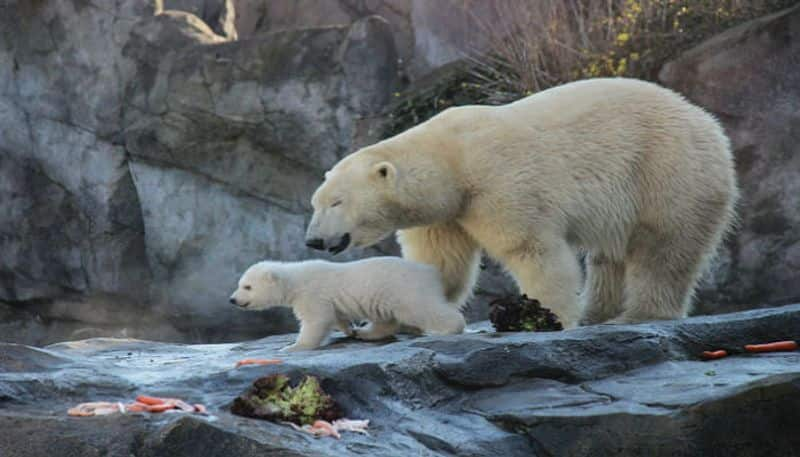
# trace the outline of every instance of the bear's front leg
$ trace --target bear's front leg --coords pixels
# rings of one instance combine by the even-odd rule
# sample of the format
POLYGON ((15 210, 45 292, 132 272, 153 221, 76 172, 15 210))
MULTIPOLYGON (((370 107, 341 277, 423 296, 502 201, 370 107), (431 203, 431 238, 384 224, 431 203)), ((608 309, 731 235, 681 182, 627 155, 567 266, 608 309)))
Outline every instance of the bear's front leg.
POLYGON ((583 305, 583 314, 581 318, 581 325, 591 325, 603 323, 620 315, 623 311, 623 291, 625 271, 625 266, 623 262, 617 261, 601 253, 596 252, 588 254, 586 261, 587 271, 586 281, 582 295, 581 301, 583 305))
POLYGON ((290 352, 315 349, 319 347, 324 339, 329 334, 331 327, 331 322, 327 320, 313 322, 305 321, 302 322, 299 334, 295 343, 280 350, 283 352, 290 352))
POLYGON ((447 300, 457 307, 462 306, 470 296, 478 277, 480 261, 480 248, 476 241, 458 225, 454 223, 447 223, 401 230, 396 234, 404 258, 410 260, 435 266, 440 271, 447 300))
POLYGON ((539 300, 543 306, 551 310, 559 319, 565 329, 576 327, 582 313, 582 308, 578 294, 580 285, 581 276, 580 267, 576 256, 565 240, 555 240, 547 242, 539 241, 534 248, 516 253, 505 260, 505 266, 510 270, 517 282, 522 293, 533 299, 539 300))

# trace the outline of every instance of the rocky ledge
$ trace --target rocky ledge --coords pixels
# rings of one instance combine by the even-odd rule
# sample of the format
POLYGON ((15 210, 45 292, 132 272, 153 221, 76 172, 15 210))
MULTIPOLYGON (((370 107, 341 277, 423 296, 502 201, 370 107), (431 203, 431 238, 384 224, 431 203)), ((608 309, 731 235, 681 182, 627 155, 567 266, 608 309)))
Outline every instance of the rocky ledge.
POLYGON ((338 337, 324 350, 288 354, 276 352, 294 337, 286 334, 238 344, 182 345, 133 340, 95 339, 56 344, 42 349, 13 344, 0 344, 0 456, 153 456, 196 455, 210 456, 403 455, 513 456, 550 455, 706 455, 793 455, 800 446, 800 352, 735 355, 715 361, 701 361, 697 355, 705 349, 736 348, 748 343, 800 338, 800 304, 777 308, 630 326, 597 326, 552 333, 491 333, 483 322, 462 336, 410 338, 377 345, 338 337), (228 412, 230 402, 260 376, 279 372, 290 374, 316 374, 351 419, 371 419, 370 435, 344 434, 341 440, 313 437, 278 424, 235 416, 228 412), (140 393, 181 398, 209 406, 211 417, 169 413, 147 416, 131 414, 84 418, 67 417, 67 407, 91 400, 125 401, 140 393), (280 356, 284 364, 233 368, 239 358, 280 356))

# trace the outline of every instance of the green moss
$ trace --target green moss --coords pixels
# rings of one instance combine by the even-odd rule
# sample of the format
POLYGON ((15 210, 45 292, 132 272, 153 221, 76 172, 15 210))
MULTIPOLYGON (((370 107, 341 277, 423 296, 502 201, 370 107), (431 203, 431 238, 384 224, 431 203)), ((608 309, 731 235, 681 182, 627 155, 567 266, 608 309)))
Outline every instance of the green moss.
POLYGON ((235 414, 250 417, 254 417, 274 421, 287 421, 301 425, 310 424, 319 419, 334 420, 342 417, 340 409, 334 400, 322 389, 319 379, 313 376, 305 376, 300 382, 293 386, 289 377, 281 373, 257 379, 249 390, 235 400, 230 410, 235 414))

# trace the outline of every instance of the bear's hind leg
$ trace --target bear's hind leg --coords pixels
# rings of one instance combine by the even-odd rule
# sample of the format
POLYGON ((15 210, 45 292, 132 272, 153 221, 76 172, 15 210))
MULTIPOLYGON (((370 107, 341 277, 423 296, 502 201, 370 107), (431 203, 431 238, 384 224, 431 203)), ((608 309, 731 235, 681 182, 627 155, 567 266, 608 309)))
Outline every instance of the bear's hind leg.
POLYGON ((596 252, 588 255, 586 259, 587 274, 586 281, 582 295, 582 301, 584 310, 580 325, 589 325, 598 324, 619 316, 623 311, 623 295, 625 267, 623 262, 617 261, 602 253, 596 252))
POLYGON ((686 316, 700 271, 714 243, 709 239, 693 239, 686 233, 670 236, 666 236, 654 230, 639 229, 631 240, 625 264, 624 301, 624 312, 618 317, 613 319, 612 323, 634 323, 653 320, 679 319, 686 316))

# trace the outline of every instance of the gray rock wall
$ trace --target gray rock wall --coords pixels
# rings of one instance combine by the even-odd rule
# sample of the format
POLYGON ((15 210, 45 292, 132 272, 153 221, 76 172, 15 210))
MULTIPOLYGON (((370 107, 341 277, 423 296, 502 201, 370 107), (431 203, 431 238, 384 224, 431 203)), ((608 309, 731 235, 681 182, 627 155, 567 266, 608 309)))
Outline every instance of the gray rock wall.
POLYGON ((665 65, 660 74, 661 81, 715 114, 724 125, 732 141, 742 193, 739 209, 739 225, 727 242, 698 297, 697 313, 712 312, 796 301, 800 294, 800 70, 800 5, 786 11, 744 24, 721 34, 687 52, 675 61, 665 65))
MULTIPOLYGON (((475 36, 477 16, 502 28, 502 17, 485 2, 467 2, 450 9, 415 0, 296 2, 252 0, 116 0, 107 4, 77 0, 7 1, 0 3, 0 328, 2 339, 39 344, 82 336, 111 335, 177 340, 233 340, 291 329, 294 321, 285 313, 243 313, 226 308, 225 301, 243 268, 262 257, 293 260, 319 256, 303 247, 303 231, 310 213, 309 198, 325 170, 354 149, 376 140, 381 132, 382 112, 404 79, 416 78, 482 44, 475 36)), ((734 142, 742 188, 741 222, 699 293, 698 314, 790 301, 800 295, 799 203, 798 120, 798 8, 728 31, 666 65, 660 79, 720 117, 734 142)), ((484 319, 487 300, 515 291, 515 285, 490 261, 467 313, 471 319, 484 319)), ((398 252, 392 241, 353 256, 398 252)))
MULTIPOLYGON (((137 306, 143 314, 123 323, 110 315, 89 329, 149 338, 182 338, 184 323, 204 315, 215 338, 234 339, 243 326, 251 336, 292 328, 294 321, 281 314, 244 315, 224 305, 242 270, 262 258, 297 260, 313 255, 302 244, 310 197, 325 170, 350 151, 363 133, 362 120, 379 111, 395 88, 397 58, 391 33, 384 20, 372 16, 346 26, 273 33, 235 42, 216 34, 197 15, 162 8, 159 2, 124 0, 107 9, 86 1, 51 1, 36 2, 16 1, 0 5, 0 191, 0 299, 13 309, 41 316, 44 327, 54 319, 75 319, 62 304, 93 303, 99 308, 137 306), (169 331, 151 324, 154 319, 164 321, 169 331), (226 325, 235 329, 227 336, 218 334, 226 325)), ((3 340, 27 339, 7 325, 3 340)), ((44 339, 51 342, 88 329, 79 328, 44 339)), ((203 338, 203 329, 195 329, 192 337, 203 338)))

